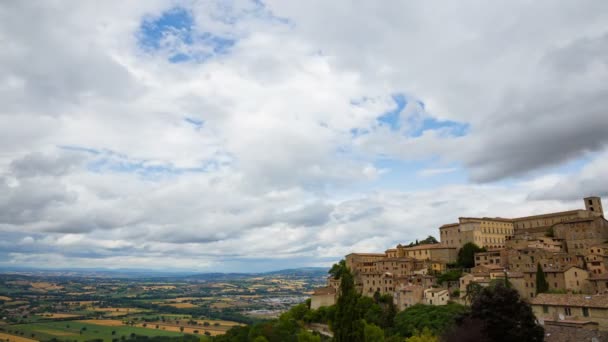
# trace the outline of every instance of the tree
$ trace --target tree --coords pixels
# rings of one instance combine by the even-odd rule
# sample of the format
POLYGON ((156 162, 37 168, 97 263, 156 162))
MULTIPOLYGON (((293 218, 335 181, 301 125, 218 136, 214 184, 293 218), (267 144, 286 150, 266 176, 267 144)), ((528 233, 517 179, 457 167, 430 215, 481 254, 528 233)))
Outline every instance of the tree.
POLYGON ((439 335, 443 334, 446 330, 450 328, 458 317, 466 312, 467 308, 458 304, 450 304, 442 306, 437 306, 420 304, 416 304, 398 313, 395 317, 394 321, 395 331, 405 337, 409 337, 422 330, 426 327, 434 334, 439 335))
POLYGON ((364 323, 362 319, 362 313, 357 308, 357 303, 360 296, 355 289, 353 276, 345 265, 339 270, 340 278, 340 291, 336 306, 335 320, 332 326, 334 333, 334 342, 359 342, 364 340, 364 323))
POLYGON ((472 281, 466 286, 466 293, 464 297, 465 304, 468 303, 472 303, 476 296, 481 292, 483 288, 479 283, 472 281))
MULTIPOLYGON (((484 288, 472 302, 471 311, 460 318, 457 323, 459 327, 468 326, 461 341, 474 341, 467 335, 476 335, 477 341, 484 341, 507 342, 511 341, 526 342, 542 342, 544 337, 544 329, 538 324, 529 304, 522 300, 516 290, 506 287, 501 282, 492 287, 484 288)), ((448 341, 457 341, 449 338, 453 333, 446 335, 448 341)))
POLYGON ((255 342, 268 342, 268 340, 263 336, 259 336, 257 337, 252 341, 255 342))
POLYGON ((423 332, 418 332, 416 333, 412 336, 406 339, 405 342, 439 342, 439 338, 437 336, 433 335, 429 328, 425 327, 422 331, 423 332))
POLYGON ((425 239, 420 241, 420 244, 436 244, 440 242, 434 237, 430 235, 425 239))
POLYGON ((315 335, 305 330, 302 330, 297 336, 297 341, 300 342, 321 342, 321 340, 320 336, 315 335))
POLYGON ((338 264, 333 264, 331 268, 328 272, 334 279, 340 279, 343 271, 347 269, 346 263, 344 259, 341 259, 338 264))
POLYGON ((481 248, 474 243, 468 242, 462 246, 458 252, 457 263, 462 267, 466 268, 470 268, 475 266, 474 257, 475 253, 484 252, 487 250, 485 248, 481 248))
POLYGON ((462 275, 462 270, 460 269, 455 269, 453 270, 449 270, 444 273, 440 274, 437 278, 437 283, 441 285, 445 282, 456 281, 458 281, 462 275))
POLYGON ((549 289, 549 285, 546 279, 545 274, 540 264, 541 263, 537 263, 536 280, 536 292, 537 294, 547 292, 549 289))
POLYGON ((384 342, 385 340, 384 335, 384 331, 379 327, 373 324, 369 324, 365 323, 364 332, 364 341, 367 342, 384 342))
POLYGON ((184 327, 182 326, 180 326, 179 330, 180 328, 180 332, 183 332, 184 331, 184 327))

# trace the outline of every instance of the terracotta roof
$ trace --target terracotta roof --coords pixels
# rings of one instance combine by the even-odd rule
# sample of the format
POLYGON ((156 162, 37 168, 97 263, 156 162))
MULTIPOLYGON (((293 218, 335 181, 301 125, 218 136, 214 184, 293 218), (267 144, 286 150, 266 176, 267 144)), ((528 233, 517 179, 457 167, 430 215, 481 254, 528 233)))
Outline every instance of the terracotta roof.
POLYGON ((492 221, 505 222, 509 223, 513 222, 513 219, 512 219, 497 217, 491 218, 493 217, 480 217, 482 218, 474 217, 459 217, 459 219, 475 220, 484 221, 492 221))
MULTIPOLYGON (((561 273, 566 271, 572 268, 576 268, 582 271, 586 271, 586 270, 580 267, 572 265, 567 265, 567 266, 560 268, 543 268, 543 272, 546 273, 561 273)), ((523 271, 523 273, 536 273, 537 269, 536 267, 523 271)))
POLYGON ((530 300, 532 305, 548 305, 555 306, 578 307, 604 308, 608 310, 608 295, 595 295, 573 294, 551 294, 541 293, 530 300))
POLYGON ((588 278, 589 281, 608 280, 608 274, 597 274, 588 278))
POLYGON ((544 318, 544 322, 545 324, 556 325, 592 325, 597 326, 598 324, 597 322, 587 321, 570 320, 566 319, 562 320, 556 320, 552 318, 544 318))
POLYGON ((598 218, 596 217, 593 217, 589 218, 581 218, 569 220, 563 222, 557 223, 555 225, 572 223, 585 222, 593 221, 598 218))
POLYGON ((583 209, 577 209, 575 210, 566 211, 550 213, 537 215, 527 216, 515 218, 512 219, 514 222, 527 220, 530 219, 546 217, 559 216, 573 214, 578 214, 576 213, 587 211, 583 209))
POLYGON ((426 289, 425 292, 427 292, 440 293, 444 291, 448 292, 448 290, 443 288, 428 288, 430 289, 426 289))
POLYGON ((422 289, 422 286, 420 285, 409 285, 402 287, 397 290, 404 292, 411 291, 418 289, 422 289))
POLYGON ((391 258, 386 258, 385 260, 381 260, 380 262, 384 262, 399 261, 412 261, 415 259, 408 257, 395 257, 391 258))
POLYGON ((332 287, 324 287, 315 289, 313 295, 324 295, 335 294, 336 292, 336 290, 332 287))
POLYGON ((385 256, 385 253, 351 253, 346 256, 352 255, 359 256, 385 256))
POLYGON ((475 267, 483 267, 492 270, 503 270, 505 267, 499 265, 493 264, 489 264, 485 265, 480 265, 475 267))
POLYGON ((522 272, 518 272, 512 271, 514 272, 507 272, 507 274, 508 278, 522 278, 524 276, 522 272))
POLYGON ((416 246, 408 247, 404 247, 404 249, 409 250, 415 250, 434 249, 457 249, 454 247, 447 247, 439 243, 435 244, 424 244, 416 246))

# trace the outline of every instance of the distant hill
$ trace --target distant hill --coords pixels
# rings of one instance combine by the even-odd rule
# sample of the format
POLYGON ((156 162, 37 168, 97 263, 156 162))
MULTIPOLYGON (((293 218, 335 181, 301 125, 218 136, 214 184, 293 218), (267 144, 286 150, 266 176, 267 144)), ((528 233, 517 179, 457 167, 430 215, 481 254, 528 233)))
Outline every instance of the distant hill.
POLYGON ((83 268, 79 269, 41 269, 22 267, 0 267, 0 274, 8 274, 28 276, 72 277, 90 277, 144 279, 169 280, 197 280, 214 281, 244 279, 252 277, 271 276, 281 276, 315 278, 327 276, 328 268, 314 267, 310 267, 287 269, 267 272, 247 273, 221 273, 217 272, 209 273, 179 272, 165 272, 154 270, 128 269, 87 269, 83 268))
POLYGON ((228 280, 241 279, 259 276, 279 276, 302 277, 323 277, 327 276, 329 268, 315 267, 306 267, 302 268, 287 269, 267 272, 255 273, 206 273, 184 276, 183 279, 216 281, 219 280, 228 280))

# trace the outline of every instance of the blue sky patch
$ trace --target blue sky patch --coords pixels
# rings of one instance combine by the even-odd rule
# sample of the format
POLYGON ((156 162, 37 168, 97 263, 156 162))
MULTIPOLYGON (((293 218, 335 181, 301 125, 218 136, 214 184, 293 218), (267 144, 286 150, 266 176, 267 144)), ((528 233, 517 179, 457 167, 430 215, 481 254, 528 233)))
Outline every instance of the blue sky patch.
POLYGON ((204 122, 203 120, 197 119, 190 117, 186 117, 185 116, 184 121, 192 125, 197 129, 199 129, 203 126, 204 122))
POLYGON ((140 45, 146 49, 160 49, 163 41, 168 34, 178 34, 185 44, 193 44, 192 30, 194 25, 194 18, 190 12, 183 8, 177 7, 163 13, 160 17, 149 20, 144 20, 140 27, 140 32, 139 41, 140 45))
POLYGON ((197 32, 194 18, 191 12, 186 9, 180 7, 176 7, 164 12, 158 17, 145 19, 140 26, 138 37, 140 47, 146 52, 153 53, 166 52, 168 55, 167 60, 172 63, 179 63, 191 61, 202 62, 214 56, 228 53, 230 48, 234 46, 236 42, 235 39, 218 35, 211 32, 197 32))
POLYGON ((378 117, 378 121, 382 124, 388 125, 392 129, 390 130, 396 131, 400 130, 401 126, 401 114, 407 105, 407 101, 405 96, 399 94, 392 96, 393 100, 395 103, 395 108, 385 113, 378 117))
POLYGON ((77 146, 65 145, 59 145, 58 148, 65 150, 80 152, 84 152, 97 155, 98 154, 102 153, 101 152, 95 149, 82 147, 77 146))
POLYGON ((431 130, 444 130, 445 133, 450 136, 455 136, 459 137, 467 134, 469 130, 469 125, 464 123, 446 120, 447 121, 441 121, 431 117, 425 118, 422 122, 422 124, 415 128, 410 134, 411 137, 418 137, 422 135, 424 131, 431 130))

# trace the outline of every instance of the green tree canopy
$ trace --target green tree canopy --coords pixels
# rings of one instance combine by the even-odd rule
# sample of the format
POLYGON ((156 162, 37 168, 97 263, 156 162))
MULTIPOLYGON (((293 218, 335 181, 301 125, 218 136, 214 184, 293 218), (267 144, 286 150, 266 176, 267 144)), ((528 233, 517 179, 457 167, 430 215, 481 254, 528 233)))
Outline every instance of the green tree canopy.
POLYGON ((453 325, 457 317, 466 312, 467 308, 458 304, 450 304, 441 306, 437 306, 420 304, 416 304, 398 313, 394 320, 395 331, 402 336, 407 337, 414 335, 417 331, 423 331, 424 328, 428 328, 432 334, 438 335, 442 334, 453 325))
POLYGON ((331 268, 328 272, 334 279, 340 279, 342 274, 347 268, 346 263, 344 259, 343 259, 338 262, 340 263, 333 264, 331 268))
POLYGON ((537 294, 547 292, 549 289, 549 285, 546 279, 545 274, 540 264, 541 263, 537 263, 536 280, 536 292, 537 294))
POLYGON ((437 277, 437 283, 439 284, 443 284, 444 282, 453 281, 458 281, 462 275, 462 270, 460 269, 452 269, 454 270, 449 270, 441 274, 437 277))
POLYGON ((341 271, 340 293, 336 305, 335 319, 332 325, 334 336, 334 341, 339 342, 362 342, 364 339, 364 322, 362 318, 363 313, 359 311, 357 306, 360 295, 357 292, 354 285, 354 280, 352 275, 347 267, 343 267, 341 271))
POLYGON ((440 242, 434 237, 430 235, 428 237, 418 242, 421 244, 436 244, 440 242))
POLYGON ((456 329, 445 336, 446 341, 473 341, 470 336, 475 336, 475 341, 484 341, 507 342, 511 341, 526 342, 543 342, 544 334, 543 328, 537 324, 536 319, 529 305, 521 299, 517 291, 499 283, 495 286, 484 288, 478 296, 473 300, 470 312, 460 317, 456 329), (453 339, 456 335, 460 339, 453 339))
POLYGON ((475 253, 484 252, 487 250, 485 248, 481 248, 472 242, 468 242, 462 246, 458 252, 457 263, 462 267, 466 268, 470 268, 475 266, 474 257, 475 253))
POLYGON ((426 326, 422 331, 423 332, 418 332, 414 335, 406 339, 405 342, 439 342, 439 338, 432 333, 426 326))
POLYGON ((321 342, 321 340, 320 336, 315 335, 305 330, 302 330, 297 336, 297 341, 300 342, 321 342))
POLYGON ((365 323, 364 334, 365 342, 384 342, 385 340, 384 331, 379 327, 373 324, 371 324, 365 323))

